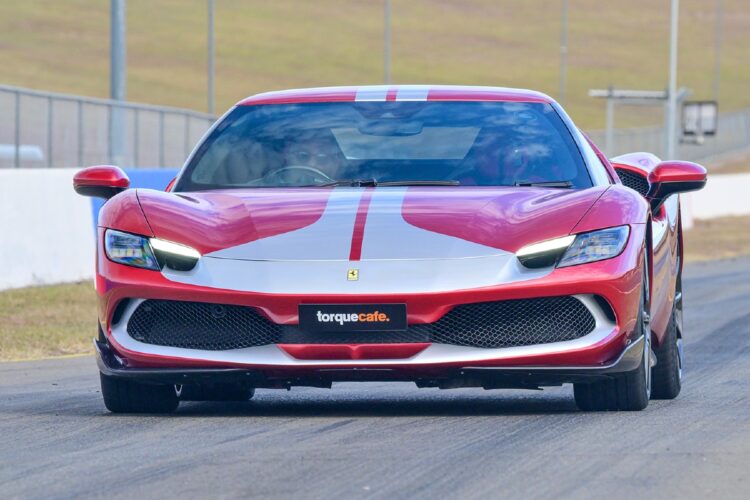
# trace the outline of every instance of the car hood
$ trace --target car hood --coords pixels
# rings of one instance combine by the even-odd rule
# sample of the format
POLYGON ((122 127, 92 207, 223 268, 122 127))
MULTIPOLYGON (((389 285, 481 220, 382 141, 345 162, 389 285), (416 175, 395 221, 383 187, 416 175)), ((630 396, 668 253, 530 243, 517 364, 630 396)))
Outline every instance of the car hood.
POLYGON ((227 190, 181 193, 167 193, 151 190, 137 190, 138 200, 154 236, 194 247, 205 256, 220 259, 266 261, 336 261, 471 258, 511 253, 528 244, 569 234, 607 188, 597 187, 580 190, 522 187, 384 187, 376 188, 290 188, 227 190))

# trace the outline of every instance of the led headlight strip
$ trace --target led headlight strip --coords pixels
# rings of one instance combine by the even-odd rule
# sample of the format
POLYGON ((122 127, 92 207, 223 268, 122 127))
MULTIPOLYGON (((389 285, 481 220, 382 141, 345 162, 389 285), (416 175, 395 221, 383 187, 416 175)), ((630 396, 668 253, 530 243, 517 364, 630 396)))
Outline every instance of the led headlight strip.
POLYGON ((625 225, 574 235, 570 235, 529 245, 521 248, 516 252, 516 256, 523 265, 530 268, 540 268, 553 266, 560 267, 566 267, 599 261, 615 257, 621 253, 627 242, 629 234, 629 226, 625 225))
POLYGON ((157 238, 151 238, 109 229, 105 232, 105 252, 108 258, 114 262, 135 267, 154 270, 159 270, 165 266, 180 271, 188 271, 194 268, 201 257, 200 253, 192 247, 157 238))

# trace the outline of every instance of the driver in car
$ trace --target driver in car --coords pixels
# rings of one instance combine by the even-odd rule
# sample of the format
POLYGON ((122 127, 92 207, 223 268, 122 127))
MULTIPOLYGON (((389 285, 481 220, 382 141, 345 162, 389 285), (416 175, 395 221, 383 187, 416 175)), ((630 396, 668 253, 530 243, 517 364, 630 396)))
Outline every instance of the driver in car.
POLYGON ((276 172, 284 182, 293 185, 303 185, 330 182, 336 178, 343 164, 343 158, 334 138, 316 135, 308 138, 298 138, 284 148, 285 166, 276 172))

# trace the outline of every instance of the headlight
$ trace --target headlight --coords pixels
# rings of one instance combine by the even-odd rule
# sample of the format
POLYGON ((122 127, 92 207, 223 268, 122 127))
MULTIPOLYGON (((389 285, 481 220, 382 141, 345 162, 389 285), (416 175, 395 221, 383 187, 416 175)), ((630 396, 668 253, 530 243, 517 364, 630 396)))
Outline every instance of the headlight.
POLYGON ((155 270, 159 270, 160 267, 147 238, 140 236, 109 229, 105 232, 105 252, 108 258, 114 262, 130 266, 155 270))
POLYGON ((194 268, 201 256, 199 252, 193 248, 188 246, 156 238, 151 238, 150 241, 151 246, 154 250, 157 259, 161 265, 165 265, 175 270, 182 271, 188 271, 194 268))
POLYGON ((198 251, 190 247, 176 243, 156 238, 149 238, 109 229, 105 232, 105 251, 108 258, 114 262, 145 269, 158 270, 165 266, 180 271, 187 271, 194 268, 201 256, 198 251))
POLYGON ((548 267, 556 264, 557 267, 566 267, 609 259, 615 257, 621 253, 627 242, 629 234, 629 226, 625 225, 576 235, 571 235, 526 246, 520 249, 516 254, 520 262, 526 267, 535 268, 548 267))
POLYGON ((604 260, 615 257, 621 253, 627 242, 629 234, 629 226, 621 226, 587 233, 583 233, 576 235, 575 241, 565 252, 562 258, 558 263, 558 267, 565 267, 604 260))
POLYGON ((539 268, 552 266, 557 262, 560 256, 571 244, 575 239, 574 235, 567 236, 529 245, 522 248, 516 252, 516 256, 524 266, 531 268, 539 268))

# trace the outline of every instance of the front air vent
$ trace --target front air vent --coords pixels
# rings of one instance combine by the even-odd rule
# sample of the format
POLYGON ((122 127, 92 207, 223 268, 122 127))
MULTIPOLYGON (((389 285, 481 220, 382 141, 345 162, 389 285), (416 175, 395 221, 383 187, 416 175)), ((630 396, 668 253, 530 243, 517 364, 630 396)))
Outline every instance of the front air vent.
POLYGON ((643 196, 646 196, 649 190, 649 184, 645 176, 623 168, 615 168, 616 171, 623 185, 636 191, 643 196))

